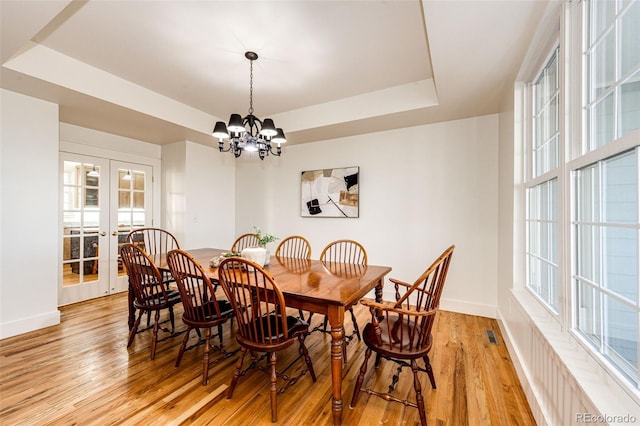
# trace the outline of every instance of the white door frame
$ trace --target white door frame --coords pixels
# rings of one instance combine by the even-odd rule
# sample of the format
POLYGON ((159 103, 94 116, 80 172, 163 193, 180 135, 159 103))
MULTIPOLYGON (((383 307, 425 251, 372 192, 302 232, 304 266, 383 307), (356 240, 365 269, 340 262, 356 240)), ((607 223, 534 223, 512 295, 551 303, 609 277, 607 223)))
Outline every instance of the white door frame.
MULTIPOLYGON (((152 189, 153 193, 152 210, 152 222, 153 226, 162 227, 161 217, 162 196, 161 187, 161 163, 160 152, 158 149, 156 157, 146 155, 134 154, 127 152, 103 148, 86 144, 84 141, 78 142, 70 140, 61 136, 60 145, 60 153, 76 154, 82 156, 88 156, 102 158, 106 163, 108 168, 108 160, 114 160, 152 167, 152 189)), ((113 138, 115 143, 111 144, 118 148, 123 148, 137 142, 143 147, 147 147, 150 153, 154 153, 155 147, 149 148, 148 144, 138 141, 130 140, 113 135, 108 135, 109 138, 113 138)), ((98 137, 102 139, 102 134, 89 129, 79 128, 75 128, 75 126, 69 126, 69 130, 73 132, 86 133, 85 137, 89 138, 98 137)), ((58 287, 60 294, 62 287, 62 282, 60 281, 58 287)), ((62 252, 58 264, 62 266, 62 252)), ((62 280, 62 274, 60 270, 59 279, 62 280)), ((59 294, 58 305, 62 300, 59 294)), ((116 290, 122 286, 117 283, 116 290)), ((62 219, 60 219, 60 228, 62 228, 62 219)), ((145 149, 140 149, 141 153, 145 149)))

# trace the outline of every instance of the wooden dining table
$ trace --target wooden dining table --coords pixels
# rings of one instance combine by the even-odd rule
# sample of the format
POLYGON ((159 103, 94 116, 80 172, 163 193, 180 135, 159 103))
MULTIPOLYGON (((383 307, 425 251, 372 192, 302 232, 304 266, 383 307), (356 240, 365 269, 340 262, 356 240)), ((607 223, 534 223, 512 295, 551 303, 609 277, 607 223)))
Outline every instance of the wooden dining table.
MULTIPOLYGON (((272 257, 265 268, 274 278, 283 293, 286 305, 289 307, 326 315, 331 328, 331 341, 330 350, 332 385, 332 413, 334 425, 341 425, 343 408, 342 389, 344 331, 343 323, 345 311, 355 304, 369 292, 375 289, 375 299, 382 302, 382 288, 385 275, 391 271, 391 267, 383 266, 343 264, 344 263, 327 263, 316 260, 272 257)), ((218 270, 209 266, 210 260, 228 250, 209 248, 187 250, 204 268, 212 280, 218 281, 218 270)), ((165 253, 152 258, 161 271, 168 271, 165 253)), ((132 303, 130 303, 130 320, 136 315, 132 303)))

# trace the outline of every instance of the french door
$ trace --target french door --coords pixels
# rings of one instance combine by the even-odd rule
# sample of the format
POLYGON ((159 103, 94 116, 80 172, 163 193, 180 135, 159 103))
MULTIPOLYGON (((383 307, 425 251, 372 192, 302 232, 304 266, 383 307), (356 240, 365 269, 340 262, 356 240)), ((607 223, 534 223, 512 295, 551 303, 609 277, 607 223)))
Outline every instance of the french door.
POLYGON ((60 266, 59 305, 64 305, 127 290, 128 284, 126 273, 119 258, 119 246, 125 242, 126 235, 133 229, 152 225, 152 167, 143 165, 61 152, 61 196, 62 200, 61 229, 62 252, 60 266))

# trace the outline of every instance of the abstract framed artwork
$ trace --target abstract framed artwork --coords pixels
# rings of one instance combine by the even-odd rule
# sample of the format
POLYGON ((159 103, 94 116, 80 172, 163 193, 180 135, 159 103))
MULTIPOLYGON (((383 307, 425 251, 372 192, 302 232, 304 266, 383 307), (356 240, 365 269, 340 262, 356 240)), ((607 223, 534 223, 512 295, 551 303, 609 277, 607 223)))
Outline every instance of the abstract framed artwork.
POLYGON ((303 171, 301 175, 301 217, 331 217, 354 218, 359 217, 359 167, 350 167, 303 171))

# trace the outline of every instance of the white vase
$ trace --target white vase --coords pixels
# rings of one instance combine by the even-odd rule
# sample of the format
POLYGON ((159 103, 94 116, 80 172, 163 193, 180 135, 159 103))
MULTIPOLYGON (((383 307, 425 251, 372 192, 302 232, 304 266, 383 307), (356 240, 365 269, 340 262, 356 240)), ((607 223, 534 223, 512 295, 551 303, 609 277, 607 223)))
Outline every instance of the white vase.
POLYGON ((242 257, 252 261, 260 265, 260 266, 264 266, 267 258, 267 249, 263 247, 249 247, 242 250, 241 255, 242 257))
POLYGON ((266 246, 262 248, 264 248, 266 252, 265 255, 265 259, 263 267, 264 266, 269 265, 270 261, 270 257, 271 257, 269 248, 266 247, 266 246))

